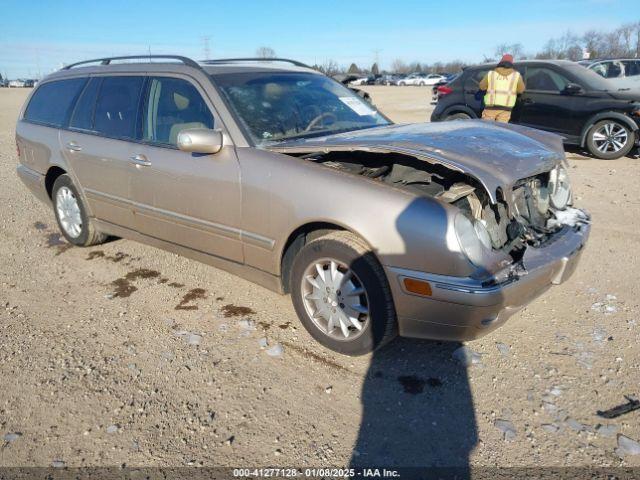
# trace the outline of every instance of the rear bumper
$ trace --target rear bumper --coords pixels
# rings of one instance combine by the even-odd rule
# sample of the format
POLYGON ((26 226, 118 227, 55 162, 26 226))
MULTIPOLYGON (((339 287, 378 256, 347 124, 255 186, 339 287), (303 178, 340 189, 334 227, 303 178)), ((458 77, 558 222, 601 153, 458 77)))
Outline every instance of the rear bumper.
POLYGON ((497 285, 485 286, 480 282, 470 278, 452 277, 390 267, 385 267, 390 283, 398 317, 400 336, 460 341, 473 339, 483 336, 501 325, 510 317, 552 286, 566 281, 575 271, 590 231, 590 225, 583 225, 573 228, 564 226, 545 246, 538 248, 529 247, 522 261, 527 272, 497 285), (432 287, 432 297, 427 297, 410 294, 404 290, 403 280, 407 277, 429 281, 432 287))
POLYGON ((18 176, 27 187, 38 199, 47 204, 51 203, 50 199, 47 192, 45 184, 45 176, 36 171, 29 168, 24 165, 20 164, 17 167, 17 172, 18 176))

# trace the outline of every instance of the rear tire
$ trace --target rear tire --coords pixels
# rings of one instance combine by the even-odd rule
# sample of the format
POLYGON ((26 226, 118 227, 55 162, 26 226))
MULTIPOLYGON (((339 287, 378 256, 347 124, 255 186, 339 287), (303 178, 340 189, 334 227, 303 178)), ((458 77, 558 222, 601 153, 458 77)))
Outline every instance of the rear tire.
POLYGON ((391 292, 384 270, 371 250, 362 239, 347 231, 336 231, 327 234, 309 242, 299 251, 293 262, 290 280, 290 290, 294 307, 302 323, 311 336, 324 346, 339 353, 354 356, 370 353, 392 340, 397 334, 397 325, 395 309, 391 292))
POLYGON ((471 119, 471 116, 467 114, 462 112, 458 112, 458 113, 451 114, 447 116, 444 120, 447 121, 457 120, 459 119, 464 120, 471 119))
POLYGON ((586 136, 586 145, 590 153, 598 158, 607 160, 620 158, 628 154, 634 146, 635 134, 624 124, 615 120, 607 119, 598 122, 591 127, 586 136))
POLYGON ((90 218, 88 217, 86 208, 81 197, 78 192, 71 179, 66 173, 58 177, 55 181, 52 190, 52 200, 54 211, 59 228, 66 240, 73 245, 85 247, 102 243, 107 239, 108 236, 98 231, 90 218))

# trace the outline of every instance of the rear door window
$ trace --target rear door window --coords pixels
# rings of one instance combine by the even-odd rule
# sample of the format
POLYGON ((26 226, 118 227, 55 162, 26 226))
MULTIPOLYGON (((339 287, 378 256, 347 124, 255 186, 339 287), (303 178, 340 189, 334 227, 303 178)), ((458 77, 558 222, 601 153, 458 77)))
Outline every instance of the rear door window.
POLYGON ((525 82, 527 90, 545 91, 552 92, 558 92, 563 91, 568 84, 571 83, 567 78, 554 70, 544 67, 527 67, 525 82))
POLYGON ((491 69, 481 69, 470 72, 465 81, 465 90, 477 90, 480 82, 484 77, 491 69))
POLYGON ((86 78, 74 78, 72 79, 54 81, 43 84, 35 91, 27 107, 23 118, 28 121, 54 127, 61 127, 66 125, 75 103, 87 80, 86 78))
POLYGON ((126 139, 136 139, 137 112, 144 80, 143 76, 110 76, 104 78, 100 87, 94 115, 94 130, 103 135, 108 137, 126 139))
POLYGON ((96 102, 98 93, 102 80, 101 78, 92 78, 84 89, 77 102, 68 127, 75 129, 90 131, 94 131, 94 115, 96 102))
POLYGON ((205 128, 212 129, 214 125, 214 119, 204 100, 194 85, 183 79, 167 77, 155 77, 150 79, 143 123, 143 140, 154 143, 176 146, 178 134, 183 130, 191 128, 205 128))

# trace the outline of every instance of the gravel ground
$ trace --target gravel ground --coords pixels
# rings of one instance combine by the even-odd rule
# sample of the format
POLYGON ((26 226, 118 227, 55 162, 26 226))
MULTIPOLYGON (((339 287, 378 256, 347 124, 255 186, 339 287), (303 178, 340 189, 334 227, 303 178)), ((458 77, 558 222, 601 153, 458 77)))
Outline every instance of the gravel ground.
MULTIPOLYGON (((322 349, 300 326, 289 300, 216 269, 122 239, 89 249, 71 248, 59 238, 51 209, 37 202, 16 177, 15 117, 28 91, 0 89, 0 411, 0 465, 133 466, 343 466, 353 464, 492 466, 640 466, 640 410, 609 421, 596 416, 596 411, 626 402, 622 394, 640 394, 639 222, 640 204, 640 161, 630 158, 614 161, 593 160, 574 152, 569 155, 577 204, 591 211, 594 223, 591 241, 573 278, 514 316, 504 327, 458 351, 461 345, 400 339, 374 355, 352 359, 322 349), (129 296, 113 296, 123 284, 133 287, 129 296)), ((395 121, 422 121, 428 118, 430 88, 368 87, 374 101, 395 121)))

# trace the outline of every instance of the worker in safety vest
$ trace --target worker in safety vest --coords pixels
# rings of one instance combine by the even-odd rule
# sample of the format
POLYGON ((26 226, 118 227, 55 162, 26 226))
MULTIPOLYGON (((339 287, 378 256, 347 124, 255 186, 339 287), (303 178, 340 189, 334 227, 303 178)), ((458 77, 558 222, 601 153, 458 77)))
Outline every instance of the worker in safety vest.
POLYGON ((505 53, 495 69, 488 72, 479 84, 479 89, 485 91, 484 102, 485 107, 482 114, 483 119, 508 123, 510 119, 512 110, 516 102, 517 95, 525 91, 525 84, 519 72, 513 68, 513 56, 505 53))

